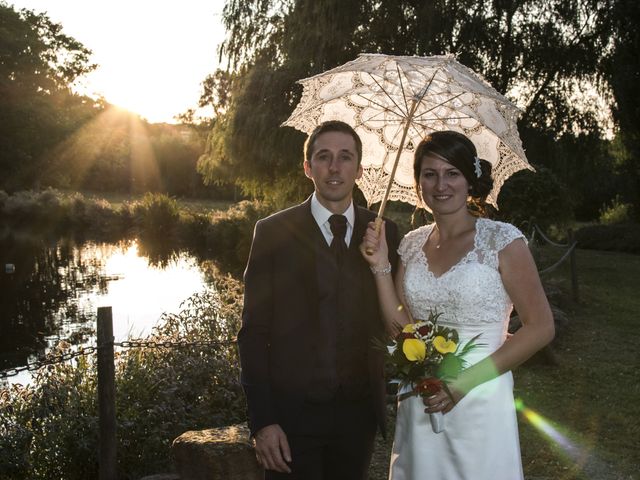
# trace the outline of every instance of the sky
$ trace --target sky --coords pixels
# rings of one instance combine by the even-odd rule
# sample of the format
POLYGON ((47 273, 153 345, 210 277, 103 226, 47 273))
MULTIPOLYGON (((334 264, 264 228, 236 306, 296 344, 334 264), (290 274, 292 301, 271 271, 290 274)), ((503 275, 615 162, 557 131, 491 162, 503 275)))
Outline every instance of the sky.
POLYGON ((38 13, 45 12, 50 19, 63 25, 63 32, 79 41, 93 52, 91 61, 99 67, 82 81, 82 93, 103 95, 108 102, 139 114, 151 122, 164 122, 175 123, 174 116, 196 107, 201 91, 201 82, 219 66, 217 49, 226 34, 220 20, 225 0, 55 0, 7 0, 17 9, 26 8, 38 13))

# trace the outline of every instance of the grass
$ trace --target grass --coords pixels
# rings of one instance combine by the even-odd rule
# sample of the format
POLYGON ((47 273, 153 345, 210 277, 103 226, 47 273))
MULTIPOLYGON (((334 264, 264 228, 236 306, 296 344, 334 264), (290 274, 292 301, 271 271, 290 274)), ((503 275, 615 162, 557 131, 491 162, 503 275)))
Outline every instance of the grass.
MULTIPOLYGON (((553 343, 557 364, 553 365, 537 362, 528 362, 515 371, 515 395, 528 410, 519 413, 520 438, 525 479, 532 480, 622 480, 638 478, 640 467, 640 450, 637 445, 640 434, 640 381, 638 376, 640 333, 640 298, 637 287, 637 279, 640 275, 640 255, 583 250, 577 250, 577 260, 580 301, 576 303, 570 300, 571 287, 568 265, 544 276, 544 281, 557 285, 564 293, 565 302, 560 306, 568 315, 570 322, 553 343)), ((371 480, 386 480, 391 441, 378 440, 371 471, 371 480)), ((559 257, 558 250, 543 248, 539 251, 541 267, 551 264, 559 257)), ((389 422, 393 428, 393 414, 391 410, 389 422)))

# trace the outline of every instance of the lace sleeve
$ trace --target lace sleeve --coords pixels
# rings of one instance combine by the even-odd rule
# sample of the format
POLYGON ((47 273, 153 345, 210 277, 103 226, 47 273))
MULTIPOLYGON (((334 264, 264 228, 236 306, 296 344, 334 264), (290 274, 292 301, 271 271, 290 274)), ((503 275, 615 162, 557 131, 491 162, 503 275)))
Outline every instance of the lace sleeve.
POLYGON ((496 270, 498 267, 498 256, 499 252, 515 240, 522 237, 526 242, 526 238, 519 229, 510 224, 502 222, 482 219, 477 225, 480 230, 478 244, 478 254, 481 262, 490 266, 496 270))
POLYGON ((400 243, 398 249, 398 253, 405 268, 407 267, 407 264, 411 262, 419 252, 419 250, 423 247, 426 237, 431 226, 430 225, 421 227, 406 234, 400 243))
POLYGON ((496 222, 498 227, 496 231, 495 242, 495 248, 496 252, 499 252, 515 240, 519 238, 523 238, 527 243, 527 240, 523 233, 516 227, 508 223, 500 222, 496 222))

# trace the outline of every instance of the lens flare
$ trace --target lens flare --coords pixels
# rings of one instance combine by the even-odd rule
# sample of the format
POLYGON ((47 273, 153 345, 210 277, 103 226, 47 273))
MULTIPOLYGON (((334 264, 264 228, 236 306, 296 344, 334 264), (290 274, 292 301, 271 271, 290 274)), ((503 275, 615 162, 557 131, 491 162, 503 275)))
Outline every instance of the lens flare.
POLYGON ((570 439, 551 424, 551 422, 525 405, 522 399, 518 398, 515 401, 515 408, 524 418, 544 436, 551 440, 553 446, 557 448, 574 466, 588 474, 591 472, 611 471, 611 466, 598 458, 596 454, 592 451, 593 447, 588 445, 581 445, 570 439))
POLYGON ((579 447, 553 427, 550 422, 536 412, 525 406, 523 400, 518 398, 515 401, 516 410, 520 412, 528 422, 532 425, 539 431, 555 442, 569 457, 575 460, 583 456, 579 447))

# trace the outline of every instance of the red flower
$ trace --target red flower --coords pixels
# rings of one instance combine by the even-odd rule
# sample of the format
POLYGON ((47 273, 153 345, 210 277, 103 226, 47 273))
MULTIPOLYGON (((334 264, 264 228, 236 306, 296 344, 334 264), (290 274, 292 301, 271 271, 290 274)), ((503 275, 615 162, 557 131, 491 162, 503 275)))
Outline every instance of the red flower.
POLYGON ((430 333, 431 329, 431 326, 429 325, 423 325, 416 331, 422 336, 426 336, 430 333))
POLYGON ((443 386, 442 380, 434 377, 430 377, 420 380, 415 388, 416 393, 425 396, 429 396, 434 394, 441 390, 443 386))
POLYGON ((414 334, 415 333, 401 332, 397 335, 396 339, 397 343, 399 343, 400 344, 403 340, 411 338, 416 338, 414 334))

